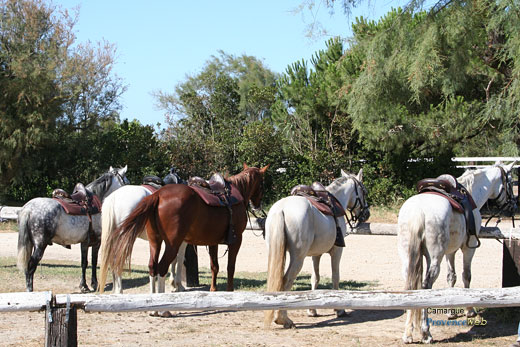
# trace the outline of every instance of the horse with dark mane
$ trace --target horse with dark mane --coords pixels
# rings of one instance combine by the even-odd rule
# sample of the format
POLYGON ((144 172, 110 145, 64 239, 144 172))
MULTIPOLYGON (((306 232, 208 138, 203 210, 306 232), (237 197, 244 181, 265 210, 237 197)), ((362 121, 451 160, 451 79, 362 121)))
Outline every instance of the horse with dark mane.
POLYGON ((141 234, 145 227, 150 246, 150 253, 149 270, 150 276, 166 276, 169 266, 176 256, 181 243, 185 241, 190 244, 210 246, 212 265, 212 280, 211 291, 216 290, 216 274, 218 267, 214 268, 212 260, 217 260, 216 250, 219 243, 223 243, 226 238, 231 223, 234 233, 235 240, 229 244, 228 261, 228 273, 227 290, 232 291, 234 287, 233 282, 236 258, 242 242, 242 235, 247 223, 247 205, 250 200, 254 207, 259 207, 262 196, 263 178, 269 165, 261 169, 254 167, 249 167, 244 164, 244 171, 227 179, 233 189, 237 190, 243 199, 227 208, 223 206, 218 207, 208 205, 198 193, 191 187, 179 184, 167 185, 153 194, 143 198, 133 211, 109 238, 103 248, 103 253, 113 254, 109 260, 112 270, 119 275, 123 270, 125 263, 130 263, 130 257, 135 240, 141 234), (162 257, 159 262, 162 241, 166 246, 162 257))
MULTIPOLYGON (((90 215, 73 215, 68 213, 63 205, 56 199, 41 197, 31 200, 25 204, 19 214, 18 223, 19 227, 18 248, 18 267, 25 272, 26 280, 26 291, 33 291, 33 276, 38 264, 42 258, 46 247, 55 243, 68 247, 72 244, 81 243, 82 275, 80 287, 83 292, 91 291, 86 284, 85 273, 88 264, 87 260, 88 248, 92 246, 92 287, 97 288, 97 279, 96 272, 98 251, 100 246, 101 232, 101 216, 100 212, 90 215)), ((120 169, 114 169, 110 167, 109 171, 86 186, 80 185, 79 195, 92 196, 101 203, 111 193, 129 182, 125 175, 127 170, 126 166, 120 169)))

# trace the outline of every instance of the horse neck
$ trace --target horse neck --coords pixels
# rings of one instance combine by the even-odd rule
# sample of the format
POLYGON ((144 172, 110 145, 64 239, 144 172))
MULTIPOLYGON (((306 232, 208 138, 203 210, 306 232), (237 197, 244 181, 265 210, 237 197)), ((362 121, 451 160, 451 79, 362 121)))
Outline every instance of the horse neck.
POLYGON ((242 172, 238 174, 233 176, 232 176, 228 179, 238 190, 240 192, 246 203, 250 200, 252 193, 251 174, 246 172, 242 172))
POLYGON ((100 184, 97 180, 93 182, 86 186, 86 188, 90 190, 94 195, 96 195, 101 202, 114 191, 120 187, 121 185, 118 179, 113 175, 111 175, 111 182, 108 186, 109 188, 105 190, 104 189, 100 189, 94 188, 96 185, 96 183, 100 184))
POLYGON ((348 184, 343 183, 343 184, 332 183, 325 189, 331 193, 338 200, 345 209, 353 205, 355 188, 355 181, 352 179, 348 179, 348 184))
POLYGON ((501 183, 501 174, 498 168, 491 168, 493 169, 482 170, 478 170, 472 173, 465 173, 456 180, 463 185, 470 193, 479 210, 487 201, 494 191, 495 185, 501 183))

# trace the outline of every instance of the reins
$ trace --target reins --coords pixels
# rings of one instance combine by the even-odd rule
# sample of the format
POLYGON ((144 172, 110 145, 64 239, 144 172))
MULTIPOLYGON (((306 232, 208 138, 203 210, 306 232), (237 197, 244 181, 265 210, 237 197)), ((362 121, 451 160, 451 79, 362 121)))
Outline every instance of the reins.
MULTIPOLYGON (((498 166, 501 172, 502 184, 502 189, 499 194, 497 198, 493 199, 488 199, 487 205, 489 206, 488 202, 491 201, 491 203, 498 202, 501 196, 505 193, 504 203, 498 206, 499 210, 491 215, 487 220, 484 227, 487 227, 488 223, 494 218, 498 216, 499 217, 496 224, 497 225, 501 222, 502 218, 501 217, 502 212, 507 211, 511 211, 511 215, 512 225, 514 229, 515 227, 514 211, 516 210, 515 198, 513 191, 512 182, 508 178, 509 176, 501 166, 498 166)), ((501 241, 497 239, 497 241, 501 241)))
POLYGON ((369 210, 368 204, 366 200, 368 193, 366 188, 353 174, 348 177, 354 181, 354 187, 356 195, 356 199, 354 205, 350 208, 347 207, 346 211, 348 211, 350 215, 350 219, 348 215, 349 214, 345 214, 346 219, 350 228, 354 229, 358 227, 360 223, 360 217, 367 213, 368 208, 369 210), (359 216, 355 216, 354 210, 358 205, 362 208, 359 216), (362 202, 358 189, 358 185, 363 193, 363 200, 362 202), (355 222, 354 226, 353 227, 352 222, 355 222))

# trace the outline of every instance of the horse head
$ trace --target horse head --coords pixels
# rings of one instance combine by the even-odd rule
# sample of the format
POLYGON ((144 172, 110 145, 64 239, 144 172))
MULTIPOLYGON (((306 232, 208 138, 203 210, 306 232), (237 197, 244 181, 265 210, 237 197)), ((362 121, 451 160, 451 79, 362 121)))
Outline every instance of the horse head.
POLYGON ((93 182, 89 184, 86 188, 90 190, 102 201, 107 196, 117 189, 124 185, 131 183, 126 176, 127 166, 117 169, 110 166, 109 170, 93 182))
POLYGON ((254 209, 261 209, 261 200, 263 196, 263 189, 264 175, 270 164, 260 169, 255 167, 249 167, 244 162, 243 166, 244 170, 243 171, 248 178, 249 192, 250 190, 249 199, 254 209))
POLYGON ((517 207, 516 202, 513 191, 513 187, 512 170, 516 161, 508 165, 501 164, 500 162, 496 162, 494 166, 499 169, 499 174, 495 176, 495 180, 497 184, 493 184, 494 189, 492 189, 489 199, 493 201, 501 210, 510 211, 515 211, 517 207))
POLYGON ((339 183, 347 189, 349 181, 353 181, 353 194, 350 194, 346 203, 344 206, 349 213, 350 217, 347 216, 347 221, 351 228, 355 228, 361 223, 365 222, 371 216, 367 199, 368 197, 368 193, 362 181, 363 179, 363 171, 361 168, 357 175, 347 173, 343 170, 341 170, 341 177, 335 181, 339 183))

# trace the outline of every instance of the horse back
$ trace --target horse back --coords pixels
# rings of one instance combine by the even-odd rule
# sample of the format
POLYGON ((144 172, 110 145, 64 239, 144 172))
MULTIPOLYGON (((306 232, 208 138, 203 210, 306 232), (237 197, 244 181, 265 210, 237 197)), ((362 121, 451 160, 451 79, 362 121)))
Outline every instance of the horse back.
MULTIPOLYGON (((220 243, 226 234, 229 224, 229 211, 227 207, 208 206, 200 196, 192 189, 185 185, 177 184, 173 184, 165 186, 155 193, 159 195, 160 199, 159 205, 157 211, 158 222, 162 227, 163 231, 171 237, 177 238, 182 237, 186 242, 196 245, 216 245, 220 243)), ((247 218, 245 204, 237 204, 232 206, 233 224, 236 233, 241 234, 245 229, 247 222, 247 218)))

